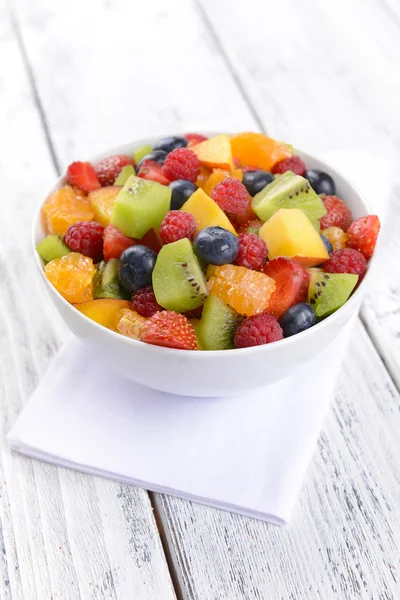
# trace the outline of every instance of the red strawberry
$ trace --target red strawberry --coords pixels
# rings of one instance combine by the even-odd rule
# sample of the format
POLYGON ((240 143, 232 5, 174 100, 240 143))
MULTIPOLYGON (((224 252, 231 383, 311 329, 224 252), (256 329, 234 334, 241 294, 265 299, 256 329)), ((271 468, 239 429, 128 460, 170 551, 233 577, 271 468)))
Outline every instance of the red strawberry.
POLYGON ((135 241, 148 247, 158 254, 161 248, 161 243, 154 230, 155 229, 151 229, 139 240, 135 241))
POLYGON ((138 173, 138 177, 149 180, 155 181, 161 184, 168 186, 170 181, 163 173, 162 169, 162 165, 155 161, 149 160, 145 160, 141 165, 138 173))
POLYGON ((347 246, 360 252, 368 260, 373 254, 380 228, 380 221, 378 216, 374 215, 370 215, 368 216, 362 217, 353 222, 350 226, 347 233, 347 246))
POLYGON ((325 229, 331 227, 340 227, 345 233, 348 229, 352 221, 352 214, 350 209, 345 202, 336 196, 324 196, 322 200, 327 212, 320 220, 321 229, 325 229))
POLYGON ((267 262, 262 272, 275 280, 277 287, 271 298, 266 312, 273 315, 278 319, 292 306, 297 303, 306 301, 308 292, 309 276, 303 266, 293 259, 283 257, 279 257, 267 262))
POLYGON ((74 186, 87 193, 100 188, 101 186, 95 170, 93 166, 90 162, 74 162, 68 166, 66 175, 67 183, 72 186, 74 186))
POLYGON ((148 319, 145 325, 142 340, 147 343, 162 346, 186 350, 197 350, 197 342, 195 330, 190 322, 184 315, 170 311, 158 312, 148 319))
POLYGON ((188 141, 188 143, 187 147, 191 147, 208 139, 207 137, 201 134, 195 133, 189 133, 184 136, 188 141))
POLYGON ((112 258, 119 259, 123 251, 130 247, 138 242, 134 239, 126 236, 118 229, 112 225, 108 225, 104 231, 104 240, 103 244, 104 252, 104 259, 107 261, 112 258))
POLYGON ((132 157, 125 155, 115 155, 106 158, 97 163, 95 167, 98 178, 102 186, 113 185, 116 179, 123 168, 127 165, 131 165, 135 168, 135 162, 132 157))

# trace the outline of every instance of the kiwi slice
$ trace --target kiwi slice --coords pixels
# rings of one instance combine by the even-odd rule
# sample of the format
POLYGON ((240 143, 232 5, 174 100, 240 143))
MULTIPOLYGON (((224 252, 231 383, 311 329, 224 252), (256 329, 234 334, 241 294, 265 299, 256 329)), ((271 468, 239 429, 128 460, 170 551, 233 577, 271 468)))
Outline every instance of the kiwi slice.
POLYGON ((113 208, 111 223, 116 227, 121 230, 123 234, 129 237, 140 239, 152 228, 157 229, 160 225, 170 207, 172 189, 157 182, 143 179, 131 175, 128 179, 115 201, 113 208))
POLYGON ((185 238, 175 242, 164 245, 158 254, 152 277, 153 288, 158 303, 169 311, 184 312, 195 309, 203 303, 208 294, 207 284, 199 263, 193 251, 192 243, 185 238))
POLYGON ((116 186, 123 186, 131 175, 136 175, 135 168, 131 165, 126 165, 120 172, 113 185, 116 186))
POLYGON ((62 238, 58 235, 52 234, 43 239, 36 247, 37 252, 45 263, 49 262, 55 259, 60 258, 71 252, 70 248, 63 242, 62 238))
POLYGON ((262 221, 266 221, 281 208, 300 208, 314 224, 327 212, 321 199, 314 191, 307 180, 301 176, 297 175, 290 171, 280 175, 276 176, 274 180, 253 197, 252 204, 253 210, 262 221))
POLYGON ((312 272, 310 278, 308 297, 308 302, 312 305, 315 310, 316 314, 319 318, 328 316, 338 309, 348 300, 358 281, 358 275, 354 274, 328 273, 312 272))
POLYGON ((201 321, 200 319, 196 318, 191 318, 189 320, 195 330, 197 341, 197 349, 200 350, 205 350, 205 349, 199 336, 199 329, 201 321))
POLYGON ((136 165, 148 154, 152 151, 152 146, 148 144, 146 144, 137 149, 137 150, 133 151, 132 156, 135 161, 136 165))
POLYGON ((197 330, 197 334, 202 346, 206 350, 222 350, 234 348, 234 336, 237 328, 241 321, 241 317, 234 309, 230 307, 222 300, 216 296, 210 295, 205 302, 201 319, 197 330))
POLYGON ((130 299, 130 295, 120 287, 118 277, 118 259, 111 259, 107 262, 103 261, 97 265, 97 270, 94 278, 93 295, 94 299, 108 298, 111 299, 130 299))

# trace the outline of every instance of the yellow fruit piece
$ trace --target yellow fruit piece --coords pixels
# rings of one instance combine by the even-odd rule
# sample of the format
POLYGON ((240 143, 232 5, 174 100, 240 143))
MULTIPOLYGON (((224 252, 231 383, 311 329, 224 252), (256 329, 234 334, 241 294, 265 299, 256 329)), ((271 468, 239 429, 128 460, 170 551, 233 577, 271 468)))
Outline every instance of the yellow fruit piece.
POLYGON ((116 186, 107 186, 93 191, 89 193, 88 198, 92 210, 94 214, 94 219, 104 227, 110 224, 114 204, 115 200, 122 188, 122 186, 116 186))
POLYGON ((131 305, 129 301, 114 299, 97 299, 79 304, 75 304, 75 308, 94 321, 109 329, 115 330, 117 322, 117 315, 120 310, 129 308, 131 305))
POLYGON ((68 185, 61 188, 51 195, 42 209, 45 219, 48 232, 54 234, 64 235, 70 226, 79 221, 93 220, 94 215, 87 197, 79 190, 68 185))
POLYGON ((198 157, 202 165, 211 168, 218 168, 225 169, 230 171, 234 168, 232 156, 231 140, 229 136, 225 134, 220 134, 195 145, 191 149, 198 157))
POLYGON ((147 319, 136 312, 127 308, 122 308, 124 309, 119 310, 116 316, 116 331, 121 334, 132 339, 141 340, 143 335, 144 327, 146 323, 147 319))
POLYGON ((218 297, 241 314, 248 316, 254 315, 264 311, 268 306, 271 297, 276 288, 276 284, 274 280, 263 273, 250 270, 244 267, 236 266, 229 264, 216 267, 213 275, 208 282, 208 286, 211 294, 218 297))
POLYGON ((44 270, 47 278, 64 298, 71 303, 82 303, 93 299, 93 280, 96 270, 92 259, 79 253, 72 252, 60 258, 51 261, 46 265, 44 270))
POLYGON ((230 231, 236 235, 236 232, 228 218, 220 208, 200 187, 184 204, 181 208, 181 210, 191 213, 194 217, 197 223, 197 232, 206 227, 213 226, 219 226, 230 231))
POLYGON ((214 169, 212 173, 209 177, 207 181, 202 185, 203 189, 207 195, 211 196, 213 190, 218 183, 220 183, 229 177, 242 181, 243 173, 241 169, 235 169, 231 172, 220 169, 214 169))
POLYGON ((280 209, 262 226, 259 232, 259 236, 265 241, 268 249, 268 258, 271 260, 276 257, 281 256, 292 258, 296 260, 305 267, 313 267, 329 259, 329 255, 318 232, 305 214, 301 209, 280 209))
POLYGON ((346 247, 347 241, 347 235, 341 228, 333 226, 321 231, 322 235, 324 235, 331 243, 334 251, 342 249, 346 247))
POLYGON ((233 157, 238 160, 242 166, 250 166, 269 171, 275 163, 285 158, 292 156, 292 152, 289 145, 283 142, 277 141, 261 133, 244 132, 231 138, 231 144, 233 157))
POLYGON ((207 182, 212 172, 211 170, 204 166, 200 166, 200 172, 197 179, 195 183, 199 188, 204 188, 204 186, 207 182))

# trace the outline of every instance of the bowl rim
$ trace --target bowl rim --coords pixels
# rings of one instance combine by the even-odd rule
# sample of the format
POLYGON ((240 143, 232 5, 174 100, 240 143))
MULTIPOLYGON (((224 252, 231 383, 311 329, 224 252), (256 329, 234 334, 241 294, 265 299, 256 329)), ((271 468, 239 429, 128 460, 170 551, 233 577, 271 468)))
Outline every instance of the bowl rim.
MULTIPOLYGON (((31 240, 35 263, 49 291, 57 296, 59 301, 78 318, 97 329, 101 330, 103 335, 111 335, 114 339, 139 349, 145 345, 147 350, 157 353, 189 357, 210 357, 205 360, 215 360, 217 356, 226 356, 234 351, 236 356, 238 352, 244 355, 256 352, 273 352, 275 347, 283 348, 305 340, 307 336, 312 336, 316 330, 320 331, 339 319, 344 310, 349 310, 357 305, 362 298, 376 252, 369 261, 367 271, 360 284, 350 298, 335 312, 315 325, 297 334, 272 343, 236 349, 195 351, 171 348, 149 344, 122 335, 94 321, 79 311, 61 295, 45 276, 42 260, 36 250, 37 240, 37 230, 42 228, 42 207, 50 196, 65 183, 65 175, 61 175, 44 194, 35 211, 32 224, 31 240)), ((146 144, 153 144, 164 137, 173 135, 184 136, 182 132, 163 135, 151 136, 124 143, 91 156, 88 160, 93 163, 113 154, 129 154, 134 149, 146 144)), ((310 161, 318 162, 322 168, 335 178, 343 179, 364 208, 366 215, 370 214, 370 209, 363 195, 351 181, 328 163, 317 155, 295 148, 296 152, 300 153, 305 162, 310 161)), ((209 137, 217 135, 221 132, 200 130, 200 133, 209 137)), ((231 132, 222 132, 230 135, 236 135, 231 132)))

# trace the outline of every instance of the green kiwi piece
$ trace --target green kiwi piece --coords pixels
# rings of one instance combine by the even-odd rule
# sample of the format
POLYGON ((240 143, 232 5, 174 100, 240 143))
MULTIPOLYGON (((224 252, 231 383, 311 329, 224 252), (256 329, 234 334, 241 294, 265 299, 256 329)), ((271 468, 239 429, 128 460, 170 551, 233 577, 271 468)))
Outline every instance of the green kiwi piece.
POLYGON ((205 350, 205 349, 199 336, 199 327, 201 322, 200 319, 196 318, 191 318, 189 320, 195 330, 197 341, 197 349, 200 350, 205 350))
POLYGON ((136 175, 135 168, 131 165, 126 165, 120 172, 114 183, 114 186, 123 186, 131 175, 136 175))
POLYGON ((170 210, 171 194, 171 188, 154 181, 147 180, 131 175, 120 192, 115 201, 112 214, 111 223, 116 227, 121 230, 123 234, 129 237, 140 239, 152 228, 157 229, 160 225, 166 214, 170 210))
POLYGON ((299 208, 303 210, 310 220, 314 223, 320 219, 326 212, 326 210, 321 199, 314 191, 307 180, 301 176, 289 171, 281 175, 277 175, 273 181, 257 194, 253 197, 252 204, 253 210, 262 221, 266 221, 281 208, 299 208))
POLYGON ((211 295, 205 300, 202 316, 197 330, 197 334, 202 346, 206 350, 222 350, 234 348, 234 336, 237 328, 241 321, 241 317, 234 309, 230 307, 222 300, 215 296, 211 295))
POLYGON ((208 295, 208 291, 206 281, 190 241, 185 238, 175 242, 164 245, 158 254, 152 277, 153 289, 158 303, 169 311, 184 312, 195 309, 202 304, 208 295))
POLYGON ((36 247, 37 252, 45 263, 49 262, 55 259, 60 258, 71 252, 71 249, 63 242, 62 238, 58 235, 52 234, 43 239, 36 247))
POLYGON ((135 160, 136 165, 148 154, 152 151, 152 146, 148 144, 146 144, 137 149, 137 150, 133 151, 132 155, 134 160, 135 160))
POLYGON ((312 272, 310 278, 308 297, 308 302, 312 305, 315 310, 317 317, 322 318, 330 315, 338 309, 348 300, 358 281, 358 275, 354 274, 326 273, 312 272))
POLYGON ((128 294, 120 287, 118 277, 118 259, 111 259, 107 262, 103 261, 98 264, 94 279, 93 294, 94 299, 106 298, 117 299, 130 299, 130 295, 128 294))

